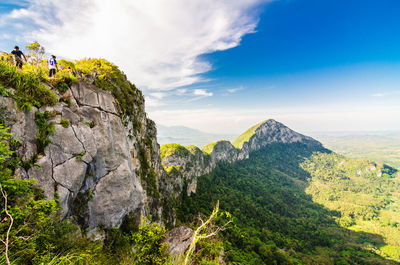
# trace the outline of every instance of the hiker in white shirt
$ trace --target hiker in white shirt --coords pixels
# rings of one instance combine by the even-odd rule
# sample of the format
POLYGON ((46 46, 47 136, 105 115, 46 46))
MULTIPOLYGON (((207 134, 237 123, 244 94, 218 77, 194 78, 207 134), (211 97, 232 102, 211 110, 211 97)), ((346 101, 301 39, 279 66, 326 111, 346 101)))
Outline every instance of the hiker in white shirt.
POLYGON ((58 66, 57 62, 56 57, 55 55, 52 55, 50 59, 49 59, 47 63, 48 65, 49 73, 49 77, 51 77, 55 75, 56 74, 56 70, 58 70, 58 66))

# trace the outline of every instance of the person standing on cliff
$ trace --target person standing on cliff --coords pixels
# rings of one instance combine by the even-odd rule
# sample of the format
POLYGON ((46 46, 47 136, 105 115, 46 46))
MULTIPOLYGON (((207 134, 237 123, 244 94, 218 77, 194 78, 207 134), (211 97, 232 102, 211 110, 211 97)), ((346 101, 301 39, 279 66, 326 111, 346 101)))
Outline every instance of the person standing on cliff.
POLYGON ((49 73, 49 77, 53 77, 56 73, 56 68, 58 71, 58 62, 57 64, 56 56, 55 55, 51 55, 51 57, 48 61, 47 63, 48 65, 49 73))
POLYGON ((20 51, 18 46, 15 46, 13 51, 10 53, 13 55, 14 59, 14 63, 16 67, 21 69, 23 65, 22 55, 24 58, 26 63, 27 59, 25 55, 22 51, 20 51))

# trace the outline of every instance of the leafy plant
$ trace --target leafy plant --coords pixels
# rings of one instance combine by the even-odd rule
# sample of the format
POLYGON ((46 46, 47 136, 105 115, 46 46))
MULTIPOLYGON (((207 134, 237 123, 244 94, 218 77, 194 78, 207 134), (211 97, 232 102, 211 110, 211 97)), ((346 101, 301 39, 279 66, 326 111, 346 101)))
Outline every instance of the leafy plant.
POLYGON ((52 142, 48 137, 54 134, 55 130, 55 126, 53 122, 48 123, 48 118, 52 117, 52 113, 48 111, 42 112, 37 111, 35 114, 35 121, 38 131, 37 135, 35 136, 38 152, 43 154, 46 147, 46 146, 52 142))
POLYGON ((63 93, 67 91, 69 88, 68 84, 67 84, 64 82, 59 82, 58 84, 57 82, 56 88, 57 88, 59 92, 63 93))
POLYGON ((82 160, 83 156, 87 153, 85 152, 86 151, 82 152, 76 156, 76 159, 79 161, 84 161, 82 160))
POLYGON ((60 123, 62 126, 62 127, 67 128, 71 125, 70 124, 69 120, 63 119, 62 120, 61 118, 60 123))
POLYGON ((94 121, 90 121, 90 122, 85 120, 81 120, 81 122, 91 128, 93 128, 95 126, 95 122, 94 121))

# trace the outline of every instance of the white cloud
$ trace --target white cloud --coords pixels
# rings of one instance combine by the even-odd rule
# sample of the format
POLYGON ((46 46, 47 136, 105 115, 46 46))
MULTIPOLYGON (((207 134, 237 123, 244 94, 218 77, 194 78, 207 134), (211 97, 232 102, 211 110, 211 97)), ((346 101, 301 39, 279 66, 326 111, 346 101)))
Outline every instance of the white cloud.
POLYGON ((199 59, 199 55, 227 49, 238 46, 244 34, 253 32, 258 22, 258 15, 255 11, 259 5, 272 0, 117 0, 113 1, 101 0, 30 0, 28 8, 16 10, 1 19, 1 25, 5 23, 10 25, 16 22, 25 24, 26 32, 18 32, 30 41, 36 39, 46 47, 49 52, 69 58, 98 57, 103 57, 117 64, 127 73, 128 77, 140 87, 152 89, 170 89, 195 83, 202 80, 200 74, 209 71, 212 67, 209 62, 199 59))
POLYGON ((194 89, 193 92, 194 95, 199 96, 208 97, 213 96, 213 93, 211 92, 207 92, 207 90, 203 89, 194 89))
POLYGON ((187 93, 187 89, 181 88, 182 89, 177 89, 176 92, 177 95, 183 95, 187 93))
POLYGON ((153 92, 149 94, 150 96, 155 98, 158 99, 163 99, 167 94, 163 92, 153 92))
POLYGON ((234 93, 241 90, 241 88, 233 88, 231 89, 227 89, 227 92, 230 93, 234 93))
POLYGON ((377 93, 371 95, 374 97, 385 97, 389 96, 400 95, 400 91, 392 91, 391 92, 381 93, 377 93))

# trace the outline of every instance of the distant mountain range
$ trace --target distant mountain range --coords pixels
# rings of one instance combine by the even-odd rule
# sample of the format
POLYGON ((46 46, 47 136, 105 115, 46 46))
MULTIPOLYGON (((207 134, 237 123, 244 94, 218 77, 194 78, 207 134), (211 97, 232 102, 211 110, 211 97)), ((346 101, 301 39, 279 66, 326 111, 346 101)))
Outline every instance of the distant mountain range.
MULTIPOLYGON (((308 134, 321 142, 326 147, 340 154, 346 155, 351 158, 358 158, 369 159, 374 161, 386 163, 396 168, 400 168, 400 131, 381 132, 378 131, 374 132, 312 132, 308 134)), ((201 148, 208 144, 222 139, 232 141, 236 138, 236 135, 222 134, 212 134, 195 129, 183 126, 168 126, 157 124, 158 134, 158 141, 160 145, 171 143, 177 143, 185 146, 190 145, 195 145, 201 148)))

